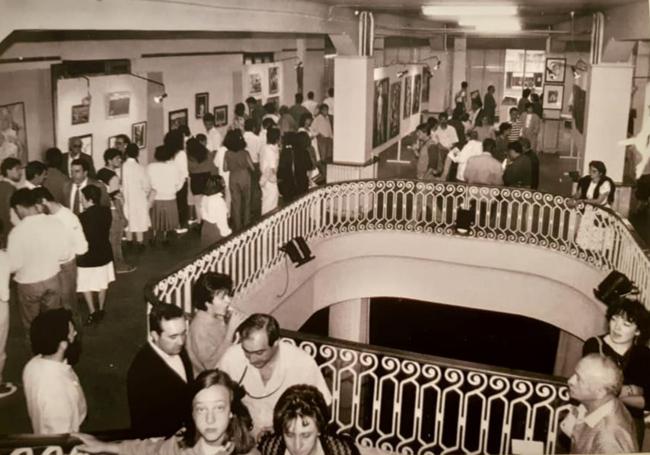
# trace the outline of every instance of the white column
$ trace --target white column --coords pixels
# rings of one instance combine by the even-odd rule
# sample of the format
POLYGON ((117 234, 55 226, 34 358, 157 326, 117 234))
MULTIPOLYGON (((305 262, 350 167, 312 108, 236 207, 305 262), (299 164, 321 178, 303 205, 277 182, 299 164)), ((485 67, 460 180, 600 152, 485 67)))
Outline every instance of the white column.
POLYGON ((329 337, 361 343, 369 343, 369 321, 370 299, 366 298, 344 301, 329 307, 329 337))
POLYGON ((451 100, 452 101, 451 106, 455 108, 455 101, 453 98, 454 94, 460 90, 461 83, 467 80, 467 61, 466 38, 456 37, 454 39, 454 45, 452 67, 452 73, 451 100))
POLYGON ((560 330, 553 375, 561 377, 570 377, 573 373, 575 366, 582 356, 583 341, 563 330, 560 330))

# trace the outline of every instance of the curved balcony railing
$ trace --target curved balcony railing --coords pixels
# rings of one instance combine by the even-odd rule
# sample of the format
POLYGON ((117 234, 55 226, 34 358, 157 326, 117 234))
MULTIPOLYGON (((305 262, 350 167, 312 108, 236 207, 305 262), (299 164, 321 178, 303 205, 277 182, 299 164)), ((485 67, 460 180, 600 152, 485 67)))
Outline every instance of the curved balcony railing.
POLYGON ((229 273, 233 277, 236 292, 240 293, 263 281, 269 272, 280 264, 284 254, 278 249, 293 237, 302 236, 308 241, 358 231, 409 231, 430 235, 457 236, 456 223, 460 209, 469 209, 473 224, 466 236, 480 239, 530 245, 554 251, 574 258, 603 271, 616 269, 627 275, 639 287, 641 300, 650 309, 650 260, 646 249, 628 222, 611 210, 551 194, 515 188, 474 186, 448 183, 426 183, 409 180, 361 180, 327 185, 313 190, 296 201, 268 215, 254 225, 221 241, 203 252, 196 258, 181 264, 169 273, 147 285, 145 291, 146 300, 151 303, 162 301, 176 304, 191 313, 190 294, 192 285, 200 274, 208 270, 229 273))

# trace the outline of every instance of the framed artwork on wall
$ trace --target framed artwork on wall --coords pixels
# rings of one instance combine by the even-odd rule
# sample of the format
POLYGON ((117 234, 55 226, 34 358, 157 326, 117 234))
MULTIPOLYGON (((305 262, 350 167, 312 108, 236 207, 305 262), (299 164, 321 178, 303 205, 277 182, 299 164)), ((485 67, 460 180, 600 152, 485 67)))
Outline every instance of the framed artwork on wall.
POLYGON ((0 105, 0 135, 3 139, 0 145, 0 156, 3 159, 7 157, 15 157, 19 159, 23 162, 27 162, 27 142, 26 125, 25 108, 23 102, 18 102, 5 105, 0 105))
POLYGON ((564 83, 565 79, 566 65, 566 58, 547 58, 545 62, 545 83, 564 83))
POLYGON ((187 108, 181 109, 170 111, 168 115, 168 119, 169 131, 177 129, 182 125, 188 125, 188 110, 187 108))
POLYGON ((108 112, 108 118, 114 118, 119 117, 128 116, 130 109, 130 98, 131 96, 129 92, 115 92, 109 94, 107 98, 108 112))
POLYGON ((110 136, 108 139, 108 148, 116 148, 115 143, 116 143, 117 135, 113 136, 110 136))
POLYGON ((195 118, 200 119, 204 116, 203 115, 209 112, 209 92, 204 92, 202 93, 197 93, 195 96, 195 118))
POLYGON ((386 142, 388 130, 388 101, 389 79, 385 78, 375 82, 374 100, 373 133, 373 147, 376 147, 386 142))
POLYGON ((399 134, 400 128, 401 110, 400 112, 401 92, 401 81, 399 80, 391 84, 390 89, 389 106, 390 104, 389 117, 389 139, 395 137, 399 134))
POLYGON ((262 78, 260 74, 255 72, 249 74, 249 95, 260 95, 262 92, 262 78))
POLYGON ((563 105, 564 85, 560 84, 547 84, 544 86, 543 97, 543 108, 550 110, 561 110, 563 105))
POLYGON ((420 110, 421 88, 421 78, 422 78, 421 74, 417 74, 414 78, 413 99, 412 114, 417 114, 420 110))
POLYGON ((76 136, 72 138, 70 138, 70 140, 75 139, 75 138, 81 140, 82 145, 81 152, 86 154, 90 156, 92 156, 93 150, 93 138, 92 134, 85 134, 87 135, 76 136))
POLYGON ((271 96, 266 98, 266 103, 271 103, 275 104, 276 108, 278 108, 279 110, 280 104, 280 100, 279 96, 271 96))
POLYGON ((404 100, 403 119, 410 117, 411 113, 412 91, 412 78, 407 75, 404 80, 405 80, 405 93, 404 100))
POLYGON ((72 107, 72 125, 88 123, 89 119, 90 105, 86 104, 82 104, 73 106, 72 107))
POLYGON ((279 67, 276 66, 268 68, 269 86, 269 94, 277 94, 279 91, 279 67))
POLYGON ((221 106, 214 107, 215 126, 218 127, 224 126, 228 124, 228 105, 223 105, 221 106))
POLYGON ((146 135, 147 121, 135 123, 132 126, 131 137, 132 141, 137 145, 139 149, 143 149, 146 145, 146 135))

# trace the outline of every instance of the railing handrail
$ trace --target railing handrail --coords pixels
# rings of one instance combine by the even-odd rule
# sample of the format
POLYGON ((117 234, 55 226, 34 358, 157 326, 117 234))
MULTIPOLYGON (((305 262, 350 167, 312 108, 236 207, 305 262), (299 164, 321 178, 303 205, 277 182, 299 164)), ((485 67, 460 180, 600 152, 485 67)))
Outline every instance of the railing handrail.
MULTIPOLYGON (((396 178, 389 179, 363 179, 351 181, 330 183, 313 188, 303 195, 283 207, 279 207, 263 216, 243 230, 221 239, 214 244, 204 249, 196 256, 182 261, 163 273, 151 279, 145 284, 144 291, 145 301, 151 303, 161 302, 154 293, 155 285, 166 277, 180 271, 193 263, 196 259, 225 244, 245 235, 247 231, 263 223, 268 219, 290 209, 294 205, 318 192, 323 192, 328 188, 349 184, 369 182, 408 182, 414 184, 428 184, 432 183, 414 179, 396 178)), ((650 249, 631 224, 613 209, 601 206, 584 201, 579 201, 580 206, 592 206, 607 213, 620 223, 629 234, 643 255, 650 260, 650 249)), ((447 186, 480 188, 501 190, 505 189, 525 191, 543 196, 550 197, 554 200, 559 197, 566 201, 573 201, 573 198, 556 194, 523 188, 468 184, 456 182, 439 182, 447 186)))
POLYGON ((334 338, 281 329, 281 336, 285 338, 331 345, 338 347, 380 355, 392 356, 420 363, 430 363, 445 367, 469 370, 483 373, 485 372, 515 379, 526 379, 546 382, 560 386, 566 386, 566 378, 521 370, 513 369, 474 362, 426 354, 369 344, 360 343, 334 338))

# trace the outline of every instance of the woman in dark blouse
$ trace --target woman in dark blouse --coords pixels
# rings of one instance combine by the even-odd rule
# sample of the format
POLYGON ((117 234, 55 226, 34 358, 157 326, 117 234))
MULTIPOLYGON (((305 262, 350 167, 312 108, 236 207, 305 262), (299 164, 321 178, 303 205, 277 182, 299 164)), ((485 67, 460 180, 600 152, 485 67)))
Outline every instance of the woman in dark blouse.
POLYGON ((583 346, 583 355, 594 353, 600 353, 613 359, 619 366, 623 372, 623 386, 619 397, 634 417, 637 429, 637 437, 641 448, 645 428, 643 420, 644 410, 650 410, 650 350, 645 344, 648 334, 648 312, 639 301, 623 298, 609 305, 607 312, 608 333, 588 339, 583 346))
POLYGON ((88 306, 89 314, 86 325, 101 321, 104 315, 104 308, 107 290, 109 283, 115 280, 113 261, 113 253, 109 239, 112 217, 110 208, 100 205, 101 191, 96 185, 88 184, 81 191, 83 204, 85 209, 79 216, 84 233, 88 243, 88 251, 83 255, 77 257, 78 276, 77 281, 77 292, 82 292, 88 306), (95 293, 97 297, 97 307, 94 303, 95 293))

